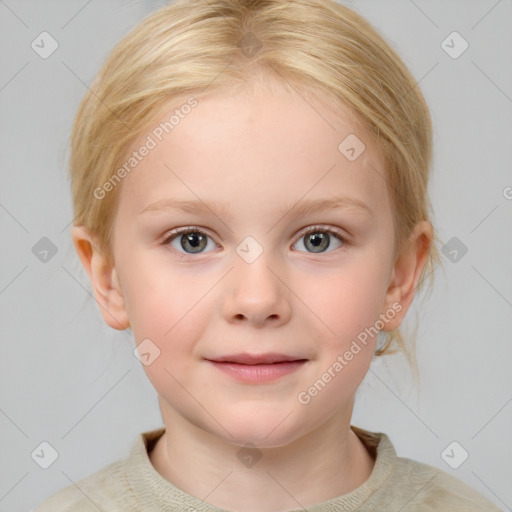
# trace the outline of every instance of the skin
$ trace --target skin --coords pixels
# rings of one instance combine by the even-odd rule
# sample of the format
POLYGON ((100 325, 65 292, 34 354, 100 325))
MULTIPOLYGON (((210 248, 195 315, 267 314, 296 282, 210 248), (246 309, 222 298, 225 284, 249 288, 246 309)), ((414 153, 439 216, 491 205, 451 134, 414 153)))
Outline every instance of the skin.
MULTIPOLYGON (((299 403, 298 394, 307 389, 347 350, 358 334, 397 304, 402 308, 382 329, 397 329, 409 308, 432 241, 432 228, 426 221, 417 225, 407 245, 394 257, 392 209, 383 178, 385 174, 376 149, 367 133, 345 116, 335 116, 330 109, 304 101, 298 94, 278 89, 272 92, 254 90, 200 97, 198 106, 124 179, 113 227, 113 263, 103 255, 87 228, 74 226, 72 234, 75 246, 89 277, 106 323, 119 330, 130 326, 137 344, 148 338, 161 352, 144 370, 158 394, 166 432, 149 456, 156 470, 177 487, 218 507, 244 512, 296 510, 352 491, 369 478, 375 462, 350 427, 355 393, 368 369, 376 347, 376 336, 307 404, 299 403), (240 383, 208 363, 207 358, 243 352, 255 353, 278 352, 309 360, 298 371, 267 384, 240 383), (287 214, 287 207, 308 200, 319 200, 343 195, 366 202, 371 213, 351 208, 297 215, 287 214), (178 235, 171 243, 164 240, 174 228, 199 226, 208 243, 200 254, 187 254, 178 235), (153 203, 167 199, 198 201, 208 204, 214 212, 195 214, 166 209, 141 211, 153 203), (304 235, 305 228, 319 225, 318 234, 326 236, 325 229, 339 228, 348 241, 344 244, 331 234, 329 248, 317 253, 304 235), (367 145, 365 151, 352 163, 337 149, 340 142, 353 132, 367 145), (254 262, 248 263, 236 253, 237 246, 250 234, 264 250, 254 262), (254 443, 262 457, 253 467, 245 467, 236 455, 245 443, 254 443), (225 203, 225 211, 216 211, 211 202, 225 203)), ((149 132, 133 146, 138 148, 149 132)))

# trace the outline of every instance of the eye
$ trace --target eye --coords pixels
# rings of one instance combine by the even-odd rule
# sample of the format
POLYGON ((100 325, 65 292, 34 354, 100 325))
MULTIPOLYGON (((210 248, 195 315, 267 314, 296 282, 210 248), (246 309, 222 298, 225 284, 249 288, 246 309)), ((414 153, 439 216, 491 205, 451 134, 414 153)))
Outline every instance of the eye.
POLYGON ((305 246, 308 252, 316 253, 329 252, 327 249, 333 250, 338 248, 343 245, 347 245, 347 241, 341 233, 342 232, 331 228, 326 228, 322 226, 313 226, 303 233, 299 239, 298 244, 304 239, 303 246, 305 246))
MULTIPOLYGON (((169 245, 180 254, 198 254, 208 252, 206 250, 209 246, 211 250, 219 246, 200 228, 192 226, 185 228, 177 229, 164 239, 163 245, 169 245)), ((302 243, 307 252, 316 253, 330 252, 348 243, 341 231, 331 228, 327 228, 323 226, 312 226, 305 232, 301 236, 295 245, 302 243)))
POLYGON ((194 227, 190 227, 177 230, 170 234, 163 242, 164 245, 171 245, 177 252, 188 254, 196 254, 206 252, 203 250, 209 246, 215 248, 217 245, 209 236, 198 228, 194 227))

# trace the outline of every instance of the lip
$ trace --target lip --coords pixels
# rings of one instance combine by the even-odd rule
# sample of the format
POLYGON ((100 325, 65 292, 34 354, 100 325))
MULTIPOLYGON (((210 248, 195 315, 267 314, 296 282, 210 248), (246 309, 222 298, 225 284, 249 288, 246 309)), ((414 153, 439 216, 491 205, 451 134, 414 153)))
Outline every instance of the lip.
POLYGON ((253 355, 249 354, 239 354, 215 358, 215 360, 207 359, 208 362, 223 372, 242 382, 259 384, 273 381, 291 374, 303 366, 308 360, 286 355, 274 353, 270 354, 253 355))
POLYGON ((276 353, 255 354, 243 353, 236 354, 217 357, 207 360, 214 362, 225 363, 227 362, 247 365, 266 364, 271 364, 285 362, 289 362, 301 360, 305 360, 305 358, 276 353))

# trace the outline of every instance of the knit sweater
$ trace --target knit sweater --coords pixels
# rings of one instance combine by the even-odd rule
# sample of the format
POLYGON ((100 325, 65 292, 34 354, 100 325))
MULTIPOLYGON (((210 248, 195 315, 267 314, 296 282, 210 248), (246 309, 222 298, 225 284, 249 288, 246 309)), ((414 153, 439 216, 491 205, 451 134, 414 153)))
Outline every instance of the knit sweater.
MULTIPOLYGON (((362 485, 350 492, 294 512, 341 512, 345 511, 374 512, 483 512, 499 512, 499 508, 470 487, 447 473, 428 465, 398 456, 388 436, 382 433, 375 433, 351 426, 376 461, 370 476, 362 485)), ((32 512, 132 512, 227 512, 225 510, 212 505, 179 489, 159 474, 153 466, 149 457, 150 451, 165 429, 161 428, 139 434, 136 439, 128 456, 109 465, 97 472, 59 491, 32 512)))

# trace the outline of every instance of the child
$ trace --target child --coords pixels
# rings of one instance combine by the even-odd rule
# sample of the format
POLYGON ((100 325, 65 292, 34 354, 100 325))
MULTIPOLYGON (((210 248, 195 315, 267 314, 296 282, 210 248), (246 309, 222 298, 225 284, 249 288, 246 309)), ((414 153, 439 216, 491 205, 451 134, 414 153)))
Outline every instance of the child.
POLYGON ((426 103, 409 71, 381 36, 355 12, 330 0, 178 0, 149 16, 114 48, 80 107, 73 129, 70 165, 75 216, 72 236, 106 323, 116 329, 131 329, 145 372, 158 393, 164 428, 140 434, 127 457, 52 496, 35 511, 237 511, 241 512, 328 511, 494 511, 499 509, 471 488, 434 467, 397 456, 389 437, 350 425, 355 394, 374 357, 390 353, 394 344, 409 354, 398 329, 421 284, 439 259, 427 192, 431 152, 431 121, 426 103))

